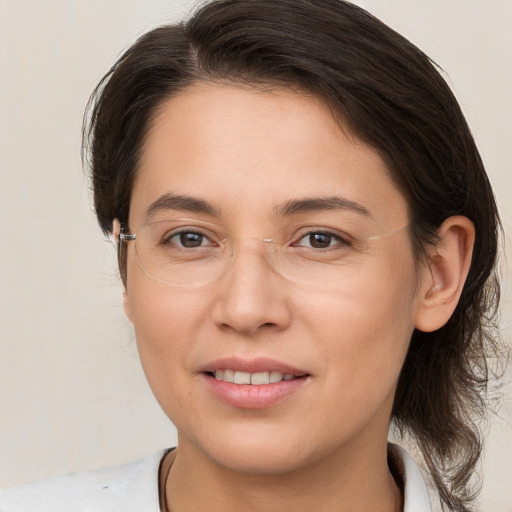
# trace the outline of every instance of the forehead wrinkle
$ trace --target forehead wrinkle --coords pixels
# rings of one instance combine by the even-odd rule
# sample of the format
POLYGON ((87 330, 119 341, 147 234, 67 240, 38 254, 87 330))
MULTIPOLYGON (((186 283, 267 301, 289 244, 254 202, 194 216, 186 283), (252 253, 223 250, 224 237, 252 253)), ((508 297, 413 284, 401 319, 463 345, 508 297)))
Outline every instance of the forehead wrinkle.
POLYGON ((197 213, 210 216, 220 216, 220 211, 210 203, 202 199, 184 195, 177 195, 170 193, 165 193, 153 202, 146 208, 145 213, 147 218, 151 218, 159 212, 166 210, 174 210, 192 213, 197 213))
POLYGON ((370 211, 365 207, 359 203, 353 201, 339 196, 331 196, 333 197, 307 198, 287 201, 275 208, 275 213, 277 217, 283 217, 303 213, 333 210, 346 210, 354 212, 367 217, 372 217, 370 211))

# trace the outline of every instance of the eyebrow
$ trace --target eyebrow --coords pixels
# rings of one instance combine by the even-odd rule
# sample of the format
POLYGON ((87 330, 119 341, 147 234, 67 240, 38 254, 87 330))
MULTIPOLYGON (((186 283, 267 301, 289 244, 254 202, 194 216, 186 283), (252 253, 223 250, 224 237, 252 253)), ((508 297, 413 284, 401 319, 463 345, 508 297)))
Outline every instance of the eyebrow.
POLYGON ((275 211, 278 217, 290 216, 301 213, 305 213, 334 210, 349 210, 367 217, 372 216, 369 210, 361 204, 339 196, 330 196, 332 197, 309 198, 305 198, 297 200, 290 200, 277 207, 275 211))
POLYGON ((150 218, 161 211, 170 210, 175 210, 193 213, 198 213, 211 216, 219 216, 220 212, 210 203, 204 200, 190 196, 180 195, 175 195, 171 193, 166 193, 157 199, 146 208, 145 212, 147 217, 150 218))
MULTIPOLYGON (((275 213, 277 217, 285 217, 305 213, 334 210, 348 210, 357 213, 366 217, 371 217, 370 211, 361 204, 340 196, 330 196, 332 197, 307 198, 292 200, 286 202, 280 205, 275 208, 275 213)), ((170 210, 174 210, 220 217, 220 211, 210 203, 202 199, 184 195, 177 195, 170 193, 165 193, 147 207, 145 212, 147 217, 150 218, 161 211, 170 210)))

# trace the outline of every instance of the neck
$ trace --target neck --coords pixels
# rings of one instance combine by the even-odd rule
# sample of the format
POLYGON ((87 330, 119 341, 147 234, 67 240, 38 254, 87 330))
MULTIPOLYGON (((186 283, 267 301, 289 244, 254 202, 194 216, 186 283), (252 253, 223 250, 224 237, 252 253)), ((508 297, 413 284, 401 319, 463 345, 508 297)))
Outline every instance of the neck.
POLYGON ((199 510, 211 510, 259 512, 274 510, 282 512, 351 512, 373 510, 384 512, 399 512, 403 511, 402 494, 388 467, 386 446, 365 446, 332 454, 305 467, 281 474, 258 474, 233 471, 219 465, 183 440, 181 440, 165 486, 168 512, 195 512, 199 510))

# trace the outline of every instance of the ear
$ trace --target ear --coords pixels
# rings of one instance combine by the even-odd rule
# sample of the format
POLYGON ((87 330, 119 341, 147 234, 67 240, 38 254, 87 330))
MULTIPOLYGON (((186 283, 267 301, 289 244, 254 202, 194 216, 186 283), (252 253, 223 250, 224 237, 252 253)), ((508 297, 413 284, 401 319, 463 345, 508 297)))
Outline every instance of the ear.
POLYGON ((428 263, 424 266, 420 289, 417 297, 418 301, 415 318, 415 326, 418 330, 429 332, 439 329, 449 320, 457 305, 470 268, 475 236, 475 230, 473 224, 468 218, 461 216, 454 216, 447 219, 441 226, 439 232, 439 241, 430 251, 428 263))
MULTIPOLYGON (((128 294, 126 286, 126 283, 123 283, 123 307, 126 315, 129 321, 133 324, 128 294)), ((115 218, 112 225, 112 235, 114 238, 116 249, 119 245, 119 238, 121 231, 121 224, 119 220, 115 218)))
POLYGON ((115 218, 112 223, 112 228, 111 232, 114 239, 115 244, 117 248, 117 246, 119 242, 119 238, 121 231, 121 224, 119 220, 120 219, 115 218))

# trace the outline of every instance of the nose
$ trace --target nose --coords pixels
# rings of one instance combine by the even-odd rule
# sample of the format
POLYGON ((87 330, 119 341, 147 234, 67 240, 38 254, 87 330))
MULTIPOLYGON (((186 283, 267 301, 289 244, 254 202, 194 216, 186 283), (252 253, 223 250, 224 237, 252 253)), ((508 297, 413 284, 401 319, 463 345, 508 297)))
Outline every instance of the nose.
POLYGON ((267 331, 271 329, 278 331, 285 329, 290 323, 291 318, 290 303, 287 283, 277 274, 273 270, 265 255, 258 252, 241 252, 234 256, 230 266, 219 283, 218 294, 213 313, 215 323, 223 329, 230 329, 246 336, 252 336, 263 330, 267 331))

